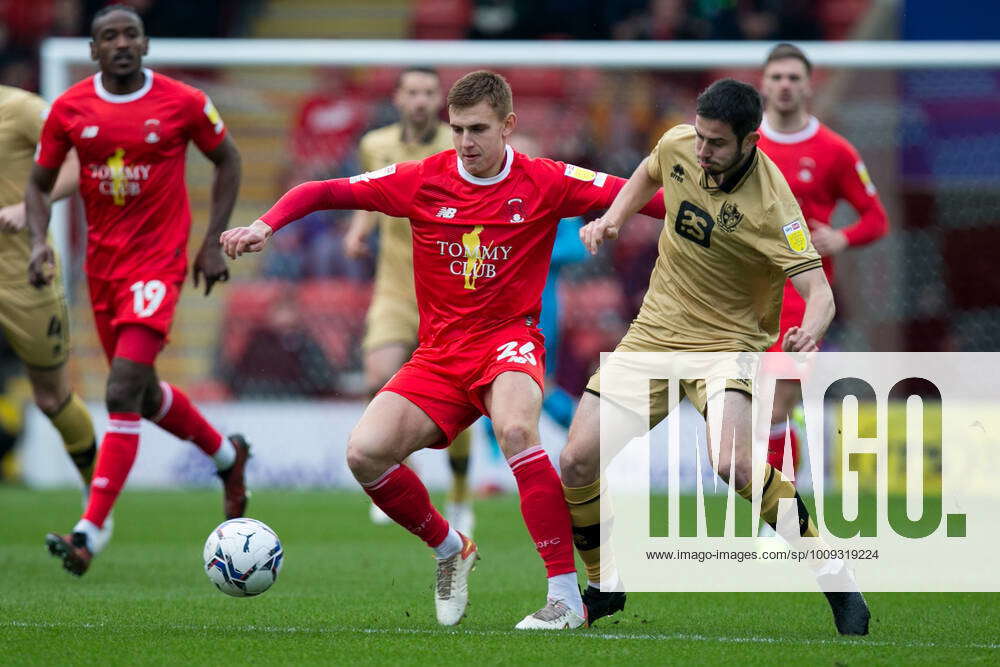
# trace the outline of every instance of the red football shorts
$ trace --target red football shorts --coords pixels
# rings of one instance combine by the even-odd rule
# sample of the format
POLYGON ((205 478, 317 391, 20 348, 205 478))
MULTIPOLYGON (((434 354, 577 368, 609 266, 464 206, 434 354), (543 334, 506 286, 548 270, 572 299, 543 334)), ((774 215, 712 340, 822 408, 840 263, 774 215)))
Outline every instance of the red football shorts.
POLYGON ((538 329, 520 321, 493 330, 467 336, 436 347, 419 346, 411 357, 381 390, 399 394, 415 404, 431 418, 444 434, 443 439, 432 447, 443 448, 487 411, 483 401, 485 391, 497 376, 508 371, 521 371, 532 377, 540 388, 544 389, 544 337, 538 329))
POLYGON ((154 278, 111 280, 88 277, 88 285, 96 327, 102 346, 109 361, 113 358, 121 329, 125 325, 133 324, 148 328, 160 334, 164 341, 171 326, 184 278, 171 280, 154 278))

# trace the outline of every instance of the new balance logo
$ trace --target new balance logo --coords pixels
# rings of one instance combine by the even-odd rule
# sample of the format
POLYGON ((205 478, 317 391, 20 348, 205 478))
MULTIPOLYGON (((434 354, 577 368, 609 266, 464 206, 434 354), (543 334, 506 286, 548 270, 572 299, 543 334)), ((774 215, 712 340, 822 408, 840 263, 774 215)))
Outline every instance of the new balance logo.
POLYGON ((81 132, 81 138, 93 138, 97 136, 99 130, 99 126, 85 126, 81 132))
POLYGON ((453 219, 457 212, 457 208, 447 207, 441 207, 436 214, 436 217, 447 219, 453 219))

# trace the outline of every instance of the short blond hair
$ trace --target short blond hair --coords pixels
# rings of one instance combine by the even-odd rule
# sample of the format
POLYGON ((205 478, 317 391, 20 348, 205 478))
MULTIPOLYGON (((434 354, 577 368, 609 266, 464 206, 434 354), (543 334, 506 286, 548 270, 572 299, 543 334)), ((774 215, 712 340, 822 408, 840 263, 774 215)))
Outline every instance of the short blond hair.
POLYGON ((467 74, 462 77, 453 85, 448 94, 447 101, 448 106, 460 109, 471 107, 485 100, 501 119, 506 118, 513 110, 512 91, 506 79, 498 73, 486 70, 478 70, 467 74))

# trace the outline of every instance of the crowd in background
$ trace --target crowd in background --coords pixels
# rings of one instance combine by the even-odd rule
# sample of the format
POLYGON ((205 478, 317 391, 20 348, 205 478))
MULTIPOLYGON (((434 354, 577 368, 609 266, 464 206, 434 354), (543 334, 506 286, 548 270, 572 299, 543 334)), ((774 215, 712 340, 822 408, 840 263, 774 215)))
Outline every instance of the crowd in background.
MULTIPOLYGON (((414 0, 410 35, 417 38, 678 40, 683 39, 811 39, 843 37, 847 24, 862 15, 868 0, 806 2, 802 0, 624 0, 612 3, 593 0, 414 0)), ((690 119, 695 97, 714 73, 669 73, 531 68, 503 70, 514 90, 519 126, 539 142, 541 155, 627 177, 666 128, 690 119)), ((344 308, 334 320, 318 317, 292 293, 282 289, 276 303, 260 302, 257 318, 231 335, 228 321, 220 333, 217 375, 234 395, 335 395, 353 392, 339 377, 359 368, 357 348, 366 300, 362 297, 343 299, 344 308), (267 353, 275 344, 281 359, 267 353), (299 372, 304 368, 322 369, 321 373, 299 372)), ((609 244, 597 258, 566 268, 559 291, 564 302, 558 380, 571 394, 581 391, 602 350, 611 350, 640 306, 656 254, 661 223, 638 215, 617 244, 609 244)), ((288 135, 288 161, 276 193, 309 179, 349 176, 358 172, 357 144, 364 132, 396 120, 390 99, 397 68, 329 69, 318 69, 313 91, 303 97, 288 135)), ((345 257, 343 212, 320 212, 282 232, 262 259, 259 280, 279 285, 328 283, 330 294, 369 285, 375 262, 345 257)), ((38 44, 46 36, 87 36, 92 15, 108 2, 101 0, 0 0, 0 83, 37 90, 38 44)), ((269 8, 265 0, 124 0, 139 10, 152 37, 214 37, 250 35, 253 18, 269 8)), ((445 89, 466 70, 442 70, 445 89)), ((248 310, 231 307, 241 297, 234 293, 226 310, 241 319, 248 310)), ((322 293, 310 303, 323 304, 322 293)))

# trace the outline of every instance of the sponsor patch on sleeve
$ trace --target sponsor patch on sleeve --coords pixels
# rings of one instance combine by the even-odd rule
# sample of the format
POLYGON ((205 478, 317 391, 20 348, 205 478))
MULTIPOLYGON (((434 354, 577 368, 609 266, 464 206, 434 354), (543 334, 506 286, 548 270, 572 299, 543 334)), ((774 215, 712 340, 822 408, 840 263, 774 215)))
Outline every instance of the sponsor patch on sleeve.
POLYGON ((783 226, 782 230, 791 250, 796 253, 802 253, 806 251, 808 243, 805 231, 802 222, 798 220, 795 220, 783 226))
POLYGON ((203 110, 210 123, 212 124, 216 134, 220 134, 224 129, 224 124, 219 113, 210 99, 206 95, 206 101, 203 110))
POLYGON ((372 180, 384 177, 395 173, 396 169, 396 164, 392 164, 377 170, 353 176, 349 178, 349 183, 353 184, 359 182, 372 180))
POLYGON ((592 182, 598 177, 597 173, 591 170, 573 165, 567 163, 564 175, 567 177, 586 182, 592 182))
POLYGON ((855 168, 859 177, 865 188, 868 195, 873 197, 876 193, 876 188, 863 161, 859 160, 855 163, 855 168))

